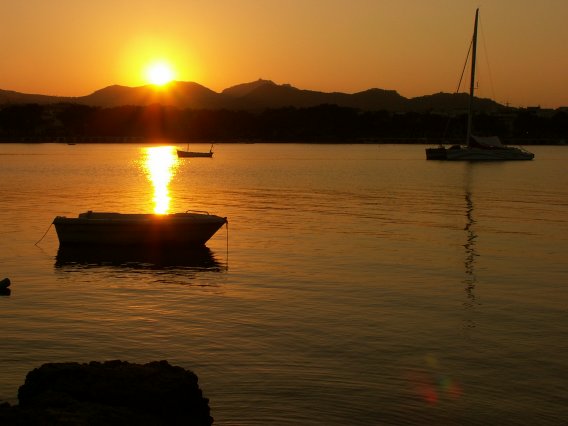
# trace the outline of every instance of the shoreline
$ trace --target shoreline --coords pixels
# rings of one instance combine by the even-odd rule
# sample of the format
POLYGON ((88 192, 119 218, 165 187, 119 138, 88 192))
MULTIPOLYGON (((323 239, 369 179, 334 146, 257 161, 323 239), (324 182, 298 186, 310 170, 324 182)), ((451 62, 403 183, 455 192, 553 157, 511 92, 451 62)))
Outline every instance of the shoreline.
MULTIPOLYGON (((161 145, 174 144, 200 143, 207 144, 253 144, 257 143, 276 144, 294 143, 299 144, 373 144, 428 145, 449 145, 462 144, 464 138, 372 138, 350 139, 306 140, 261 140, 253 139, 249 140, 237 139, 217 140, 213 141, 207 140, 179 140, 139 137, 123 137, 117 136, 115 137, 25 137, 5 139, 0 139, 0 144, 18 143, 35 144, 54 143, 71 145, 82 144, 123 144, 156 143, 161 145)), ((543 146, 562 146, 567 145, 567 140, 560 138, 501 138, 504 145, 543 146)))

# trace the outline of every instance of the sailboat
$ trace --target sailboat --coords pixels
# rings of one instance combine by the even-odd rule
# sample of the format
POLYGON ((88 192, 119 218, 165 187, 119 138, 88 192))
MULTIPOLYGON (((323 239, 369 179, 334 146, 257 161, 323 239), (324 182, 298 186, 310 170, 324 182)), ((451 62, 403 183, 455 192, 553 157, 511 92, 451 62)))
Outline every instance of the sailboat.
POLYGON ((476 61, 477 33, 479 10, 476 8, 474 28, 472 43, 471 72, 469 98, 467 133, 465 145, 454 145, 449 148, 441 146, 437 148, 426 148, 426 160, 468 161, 500 161, 523 160, 533 160, 534 154, 521 148, 505 146, 501 142, 497 136, 483 137, 472 135, 474 88, 476 61))
POLYGON ((211 158, 213 155, 213 144, 212 144, 209 152, 203 152, 189 151, 189 143, 187 149, 188 150, 179 150, 178 148, 177 152, 178 158, 191 157, 207 157, 211 158))

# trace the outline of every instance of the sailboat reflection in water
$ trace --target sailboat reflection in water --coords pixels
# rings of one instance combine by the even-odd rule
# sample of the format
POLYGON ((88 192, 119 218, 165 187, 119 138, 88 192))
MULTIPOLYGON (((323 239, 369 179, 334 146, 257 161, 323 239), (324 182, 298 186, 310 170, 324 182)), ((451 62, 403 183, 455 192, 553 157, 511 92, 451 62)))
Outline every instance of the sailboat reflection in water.
POLYGON ((109 254, 119 247, 132 253, 141 248, 143 252, 160 252, 162 255, 188 249, 203 248, 208 240, 227 222, 226 218, 203 212, 191 212, 168 214, 169 200, 168 185, 172 178, 176 161, 174 147, 155 147, 146 149, 146 170, 154 187, 154 213, 113 213, 88 211, 73 218, 58 216, 53 220, 59 240, 60 249, 66 247, 99 248, 104 247, 109 254))
MULTIPOLYGON (((479 255, 477 251, 476 246, 478 236, 475 229, 476 225, 476 221, 474 217, 474 206, 471 189, 471 174, 473 165, 470 164, 466 169, 465 201, 466 223, 464 229, 466 233, 466 241, 463 246, 465 250, 464 266, 465 270, 465 277, 463 281, 465 288, 467 300, 463 303, 469 316, 473 315, 472 310, 480 303, 476 300, 475 289, 477 282, 477 278, 475 274, 475 269, 476 259, 479 255)), ((464 327, 467 329, 475 328, 476 324, 472 317, 464 319, 464 327)))

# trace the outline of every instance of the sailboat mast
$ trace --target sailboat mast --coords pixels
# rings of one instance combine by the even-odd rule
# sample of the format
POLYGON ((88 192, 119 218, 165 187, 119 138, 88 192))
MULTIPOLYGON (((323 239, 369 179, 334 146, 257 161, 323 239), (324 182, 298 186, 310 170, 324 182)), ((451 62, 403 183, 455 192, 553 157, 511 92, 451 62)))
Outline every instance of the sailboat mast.
POLYGON ((476 62, 477 29, 478 25, 478 17, 479 9, 476 9, 474 28, 473 36, 472 41, 472 55, 471 68, 470 89, 470 93, 468 113, 467 137, 466 144, 469 146, 471 138, 472 130, 473 102, 474 98, 475 74, 476 62))

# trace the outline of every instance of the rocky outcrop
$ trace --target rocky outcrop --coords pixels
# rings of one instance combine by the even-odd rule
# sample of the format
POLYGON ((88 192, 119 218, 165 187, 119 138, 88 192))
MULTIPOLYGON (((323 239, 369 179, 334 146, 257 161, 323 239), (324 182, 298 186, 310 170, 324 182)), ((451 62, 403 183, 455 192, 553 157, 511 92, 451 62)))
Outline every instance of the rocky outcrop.
POLYGON ((1 280, 0 281, 0 295, 5 295, 7 296, 11 294, 11 290, 10 289, 11 282, 9 278, 5 278, 1 280))
POLYGON ((91 362, 87 364, 71 363, 49 363, 29 372, 18 393, 19 405, 12 406, 6 403, 0 405, 0 424, 5 425, 198 425, 212 425, 208 398, 204 398, 198 384, 198 378, 193 372, 171 365, 166 361, 157 361, 142 365, 117 360, 104 362, 91 362))

